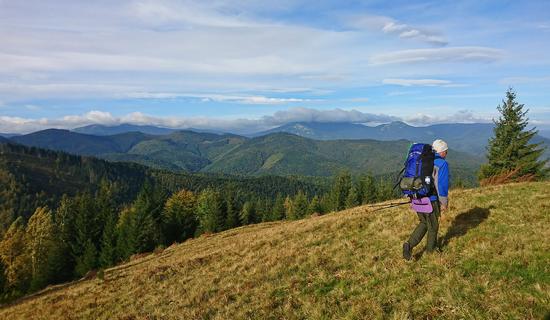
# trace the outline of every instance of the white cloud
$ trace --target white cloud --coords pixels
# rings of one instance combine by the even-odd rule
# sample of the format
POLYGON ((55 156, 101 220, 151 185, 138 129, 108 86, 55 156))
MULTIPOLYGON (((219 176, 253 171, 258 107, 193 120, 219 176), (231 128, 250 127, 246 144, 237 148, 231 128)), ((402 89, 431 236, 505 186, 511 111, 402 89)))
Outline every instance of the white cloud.
POLYGON ((381 65, 403 63, 422 63, 445 62, 462 62, 466 61, 487 62, 492 62, 502 58, 504 54, 502 50, 485 47, 448 47, 444 48, 416 49, 388 52, 375 55, 370 58, 370 65, 381 65))
POLYGON ((448 44, 444 37, 435 34, 430 32, 421 30, 419 29, 413 28, 405 24, 398 24, 395 22, 391 21, 386 23, 382 29, 384 32, 389 33, 397 34, 400 38, 409 39, 413 39, 422 41, 437 45, 443 46, 448 44))
POLYGON ((436 32, 422 28, 415 27, 399 22, 394 19, 385 16, 365 15, 353 17, 347 17, 347 24, 354 28, 376 30, 382 31, 383 33, 396 35, 400 38, 405 39, 411 39, 420 41, 439 46, 444 46, 448 44, 448 41, 441 35, 436 32))
POLYGON ((448 80, 432 79, 384 79, 381 83, 386 84, 404 86, 445 86, 452 85, 452 82, 448 80))
POLYGON ((422 113, 418 113, 414 115, 403 118, 405 122, 415 125, 427 125, 439 123, 488 123, 492 121, 492 117, 486 116, 482 116, 476 115, 473 111, 467 110, 460 110, 455 113, 446 115, 430 115, 422 113))
POLYGON ((0 116, 0 132, 23 133, 52 128, 70 129, 91 124, 115 125, 125 123, 160 126, 180 129, 189 128, 222 130, 239 133, 249 133, 264 130, 291 122, 336 122, 359 123, 378 123, 399 120, 397 117, 381 114, 364 113, 356 110, 344 110, 340 109, 324 110, 319 110, 307 108, 294 108, 284 111, 278 111, 271 115, 255 119, 233 119, 198 117, 158 117, 136 112, 117 117, 108 112, 98 111, 91 111, 82 115, 70 115, 57 119, 32 119, 17 117, 0 116))
POLYGON ((273 125, 279 125, 291 122, 337 122, 358 123, 381 122, 387 122, 396 120, 399 118, 391 116, 380 114, 365 113, 355 110, 331 109, 333 110, 319 110, 307 108, 293 108, 285 111, 278 111, 271 116, 264 116, 263 120, 266 124, 273 125))

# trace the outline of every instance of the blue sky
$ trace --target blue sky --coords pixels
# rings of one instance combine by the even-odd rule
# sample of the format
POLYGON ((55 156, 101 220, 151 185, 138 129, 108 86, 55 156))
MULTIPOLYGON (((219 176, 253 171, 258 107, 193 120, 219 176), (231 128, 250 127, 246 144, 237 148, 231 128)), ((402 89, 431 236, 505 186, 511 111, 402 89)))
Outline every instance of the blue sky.
POLYGON ((345 121, 372 124, 400 120, 416 125, 450 122, 487 122, 497 115, 496 109, 509 85, 517 91, 519 101, 529 107, 531 123, 542 129, 550 129, 550 1, 327 1, 291 0, 269 1, 172 1, 168 0, 102 1, 0 1, 0 132, 28 132, 49 127, 72 128, 93 123, 114 124, 125 122, 176 127, 213 128, 239 132, 261 130, 290 121, 345 121))

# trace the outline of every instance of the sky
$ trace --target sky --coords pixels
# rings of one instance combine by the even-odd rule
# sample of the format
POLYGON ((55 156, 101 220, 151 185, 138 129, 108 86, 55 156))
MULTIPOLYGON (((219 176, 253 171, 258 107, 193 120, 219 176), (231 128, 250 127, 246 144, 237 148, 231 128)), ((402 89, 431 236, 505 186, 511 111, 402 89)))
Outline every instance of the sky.
POLYGON ((310 0, 178 1, 174 0, 90 1, 61 0, 39 1, 0 0, 0 133, 23 133, 49 128, 72 128, 95 123, 110 125, 122 123, 149 124, 168 127, 214 129, 243 133, 263 130, 292 121, 331 121, 376 124, 399 120, 416 126, 453 122, 489 122, 498 116, 497 108, 510 86, 517 92, 518 101, 528 107, 530 123, 541 129, 550 130, 550 1, 340 1, 310 0))

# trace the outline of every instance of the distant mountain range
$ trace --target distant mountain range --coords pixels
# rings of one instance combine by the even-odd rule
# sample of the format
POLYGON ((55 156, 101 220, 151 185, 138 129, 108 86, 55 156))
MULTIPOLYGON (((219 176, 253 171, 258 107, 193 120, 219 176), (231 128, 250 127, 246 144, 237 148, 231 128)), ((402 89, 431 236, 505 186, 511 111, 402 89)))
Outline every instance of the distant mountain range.
POLYGON ((493 124, 441 124, 424 127, 414 127, 402 122, 394 122, 373 127, 358 124, 342 123, 317 123, 299 122, 297 123, 290 123, 256 135, 261 135, 276 132, 286 132, 295 134, 313 139, 324 140, 347 139, 371 139, 385 141, 404 139, 416 142, 425 142, 430 143, 439 138, 444 139, 454 149, 475 154, 479 154, 484 152, 488 140, 493 134, 493 124))
MULTIPOLYGON (((265 131, 247 135, 249 137, 257 137, 279 132, 285 132, 316 140, 361 139, 368 139, 384 141, 398 140, 403 139, 416 142, 431 142, 438 138, 446 140, 453 149, 478 155, 485 153, 488 140, 493 134, 493 124, 489 123, 459 124, 440 124, 421 127, 415 127, 399 121, 372 127, 360 124, 346 123, 298 122, 290 123, 265 131)), ((125 124, 114 126, 94 125, 73 129, 74 132, 100 136, 113 135, 131 132, 139 132, 151 135, 168 135, 179 130, 152 126, 145 126, 125 124)), ((542 142, 550 146, 550 131, 541 131, 533 142, 542 142)), ((214 133, 223 135, 223 131, 190 129, 186 131, 205 133, 214 133)))
MULTIPOLYGON (((400 170, 405 152, 410 142, 403 140, 392 141, 360 140, 315 140, 288 133, 273 133, 258 137, 251 138, 230 134, 199 133, 191 131, 179 131, 166 135, 150 135, 138 132, 131 132, 108 136, 98 136, 82 134, 65 130, 50 129, 22 136, 14 137, 10 140, 24 145, 56 150, 82 155, 90 155, 113 161, 135 162, 153 167, 176 171, 197 172, 209 172, 244 175, 286 175, 331 176, 342 170, 348 170, 354 174, 369 173, 376 175, 388 174, 400 170)), ((458 173, 466 180, 473 179, 475 172, 483 160, 481 157, 453 150, 451 162, 458 173)))
MULTIPOLYGON (((483 159, 487 142, 492 135, 493 124, 443 124, 424 127, 415 127, 399 122, 370 127, 358 124, 340 123, 301 123, 289 124, 248 137, 237 135, 167 129, 150 126, 119 125, 114 127, 100 126, 87 126, 73 131, 54 129, 45 130, 25 135, 10 137, 11 141, 24 145, 63 151, 74 154, 94 156, 113 161, 134 162, 161 169, 190 172, 211 172, 247 175, 291 175, 330 176, 341 170, 348 170, 355 174, 370 172, 375 175, 393 172, 399 169, 409 142, 430 142, 438 138, 446 139, 451 149, 450 161, 458 173, 466 179, 472 179, 483 159), (75 132, 76 130, 92 132, 96 135, 75 132), (111 132, 119 132, 112 135, 103 135, 111 132)), ((534 141, 550 146, 550 139, 537 135, 534 141)), ((548 148, 545 156, 550 157, 548 148)))
POLYGON ((85 134, 101 136, 113 135, 118 134, 132 132, 139 132, 147 134, 156 135, 165 135, 177 131, 176 129, 172 129, 146 125, 142 125, 122 124, 114 126, 108 126, 104 125, 94 124, 95 125, 90 125, 73 129, 72 131, 75 132, 85 134))
POLYGON ((0 137, 6 138, 10 138, 16 136, 20 135, 19 134, 9 133, 0 133, 0 137))
MULTIPOLYGON (((387 124, 371 127, 359 124, 341 123, 329 123, 303 122, 291 123, 263 132, 257 133, 256 136, 277 132, 286 132, 314 139, 323 140, 348 139, 371 139, 385 141, 404 139, 415 142, 423 142, 430 143, 439 138, 445 140, 449 145, 453 149, 477 155, 481 155, 485 154, 489 139, 493 136, 493 124, 476 123, 472 124, 439 124, 422 127, 415 127, 398 121, 387 124)), ((548 147, 544 156, 550 158, 550 139, 542 136, 539 134, 533 138, 533 142, 540 143, 548 147)))

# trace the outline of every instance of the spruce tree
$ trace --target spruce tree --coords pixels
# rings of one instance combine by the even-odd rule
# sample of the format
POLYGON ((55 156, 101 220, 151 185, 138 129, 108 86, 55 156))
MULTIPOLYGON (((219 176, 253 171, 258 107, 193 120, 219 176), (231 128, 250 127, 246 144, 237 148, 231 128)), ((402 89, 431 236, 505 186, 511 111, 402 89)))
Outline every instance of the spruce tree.
POLYGON ((211 233, 220 231, 223 229, 223 225, 225 221, 225 217, 222 210, 222 204, 218 192, 212 189, 204 189, 199 196, 197 202, 197 207, 196 211, 198 219, 199 225, 198 231, 201 233, 211 233))
POLYGON ((352 185, 352 186, 349 191, 346 199, 345 206, 347 209, 355 207, 359 205, 360 204, 359 199, 357 188, 355 185, 352 185))
POLYGON ((272 220, 275 221, 281 220, 285 218, 285 207, 284 205, 285 201, 281 194, 279 192, 276 197, 272 211, 272 220))
POLYGON ((365 204, 372 203, 376 202, 377 198, 377 188, 375 179, 370 175, 369 175, 362 177, 360 181, 360 191, 361 204, 365 204))
POLYGON ((540 148, 540 143, 529 143, 537 133, 535 128, 527 130, 528 122, 527 114, 529 110, 524 110, 524 104, 519 104, 516 100, 516 93, 510 88, 506 93, 506 98, 497 108, 500 113, 499 119, 495 121, 494 136, 489 141, 488 151, 487 155, 488 163, 482 166, 479 175, 480 180, 504 174, 515 173, 510 179, 533 178, 538 179, 544 177, 549 171, 544 168, 547 160, 541 161, 539 159, 545 149, 540 148))
POLYGON ((332 189, 330 193, 331 194, 332 206, 331 210, 336 211, 345 209, 346 201, 350 189, 352 185, 352 181, 350 173, 346 171, 343 171, 335 178, 332 189))
POLYGON ((379 179, 377 187, 376 185, 376 195, 377 193, 376 201, 383 201, 394 198, 394 190, 393 190, 391 182, 388 181, 383 179, 379 179))
POLYGON ((117 240, 116 245, 116 253, 117 257, 122 260, 126 260, 133 254, 137 252, 136 233, 134 230, 135 228, 135 223, 134 221, 135 213, 131 207, 123 209, 120 214, 118 220, 116 228, 116 236, 117 240))
POLYGON ((96 266, 96 261, 90 261, 93 259, 97 259, 97 248, 95 248, 96 244, 99 244, 100 230, 97 226, 98 223, 96 214, 97 212, 97 207, 95 201, 89 193, 84 193, 76 199, 74 227, 75 236, 73 241, 71 244, 71 251, 75 261, 75 276, 81 276, 96 266), (91 250, 90 246, 94 246, 94 255, 90 255, 91 250))
POLYGON ((88 239, 84 245, 83 252, 80 256, 78 256, 76 260, 75 273, 78 277, 85 276, 87 272, 96 268, 98 260, 97 255, 97 250, 94 244, 91 239, 88 239))
POLYGON ((307 211, 308 207, 308 199, 306 195, 305 195, 303 191, 299 191, 295 196, 293 201, 294 213, 296 219, 300 219, 306 216, 307 211))
POLYGON ((310 202, 308 206, 307 213, 308 215, 317 214, 321 214, 323 210, 322 209, 320 200, 318 196, 316 195, 315 195, 310 202))
POLYGON ((226 215, 225 228, 228 229, 234 228, 239 226, 240 225, 239 218, 239 212, 237 206, 237 204, 234 198, 231 194, 227 194, 225 198, 226 215))
POLYGON ((138 252, 143 252, 152 251, 156 246, 162 242, 162 234, 161 230, 162 214, 165 202, 164 191, 158 188, 153 188, 152 182, 146 181, 138 195, 133 205, 135 213, 134 222, 134 231, 136 234, 136 243, 138 252))
POLYGON ((60 265, 56 274, 56 281, 66 281, 72 278, 75 265, 75 257, 72 253, 72 249, 75 245, 76 240, 75 229, 76 202, 73 198, 63 195, 59 206, 55 212, 54 219, 56 231, 56 237, 58 242, 57 255, 62 258, 59 261, 60 265))
POLYGON ((115 264, 117 262, 116 245, 117 236, 116 231, 117 217, 114 212, 110 212, 106 219, 103 230, 101 241, 99 259, 99 265, 104 268, 108 267, 115 264))
POLYGON ((254 203, 250 201, 246 201, 243 205, 243 206, 240 212, 239 217, 240 222, 242 225, 246 225, 254 223, 256 212, 255 204, 254 203))

